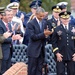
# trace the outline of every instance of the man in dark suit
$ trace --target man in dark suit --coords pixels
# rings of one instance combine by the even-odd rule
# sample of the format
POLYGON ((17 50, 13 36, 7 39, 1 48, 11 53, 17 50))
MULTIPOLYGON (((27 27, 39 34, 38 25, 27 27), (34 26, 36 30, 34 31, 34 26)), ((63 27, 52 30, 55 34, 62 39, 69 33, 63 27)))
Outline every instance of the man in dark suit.
POLYGON ((74 67, 75 61, 75 42, 74 44, 75 40, 75 26, 69 24, 70 19, 68 18, 70 18, 70 14, 72 13, 66 11, 64 12, 62 12, 59 14, 61 22, 63 23, 59 25, 61 26, 56 27, 52 36, 52 41, 53 51, 55 55, 56 61, 57 75, 65 75, 65 68, 65 66, 67 70, 66 71, 67 71, 67 75, 75 75, 75 65, 74 67))
MULTIPOLYGON (((10 69, 11 63, 11 57, 10 48, 12 40, 12 38, 10 36, 13 34, 9 32, 11 34, 8 38, 7 37, 1 45, 2 49, 2 55, 3 55, 1 69, 1 73, 3 74, 9 67, 10 69)), ((0 34, 2 34, 2 35, 6 32, 10 30, 8 29, 7 25, 8 21, 7 16, 5 13, 5 11, 2 15, 2 20, 0 20, 0 34)))
POLYGON ((46 28, 46 24, 45 26, 42 22, 42 20, 44 17, 45 10, 43 8, 39 7, 35 10, 37 11, 36 14, 36 18, 35 18, 27 24, 27 27, 29 31, 29 36, 30 34, 29 38, 29 42, 27 50, 28 60, 28 75, 42 75, 42 70, 44 58, 44 52, 45 42, 45 38, 49 35, 53 33, 47 29, 46 28))
MULTIPOLYGON (((25 26, 27 26, 27 24, 31 19, 32 16, 36 16, 35 15, 37 7, 41 7, 42 2, 38 0, 36 1, 32 1, 29 6, 31 10, 31 13, 30 11, 27 15, 26 13, 25 20, 25 26)), ((23 44, 28 45, 29 41, 29 32, 26 27, 26 31, 24 37, 23 44)))
MULTIPOLYGON (((11 33, 7 31, 8 32, 6 32, 2 34, 0 34, 0 75, 1 75, 1 67, 3 55, 2 50, 2 46, 1 48, 3 41, 4 43, 4 40, 8 38, 10 35, 11 37, 11 33)), ((4 7, 0 7, 0 18, 1 20, 3 16, 2 15, 4 12, 4 7)))
POLYGON ((3 42, 6 41, 4 40, 11 36, 11 33, 7 32, 3 33, 5 34, 0 34, 0 75, 2 75, 1 72, 1 67, 3 55, 2 51, 2 47, 1 47, 3 42))

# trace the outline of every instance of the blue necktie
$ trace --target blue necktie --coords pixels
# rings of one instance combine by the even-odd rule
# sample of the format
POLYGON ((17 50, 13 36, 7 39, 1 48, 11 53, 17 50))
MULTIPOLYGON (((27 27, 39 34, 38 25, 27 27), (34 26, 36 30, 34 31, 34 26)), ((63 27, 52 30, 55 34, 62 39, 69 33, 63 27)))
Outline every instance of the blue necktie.
POLYGON ((41 21, 39 22, 40 30, 42 33, 42 22, 41 21))

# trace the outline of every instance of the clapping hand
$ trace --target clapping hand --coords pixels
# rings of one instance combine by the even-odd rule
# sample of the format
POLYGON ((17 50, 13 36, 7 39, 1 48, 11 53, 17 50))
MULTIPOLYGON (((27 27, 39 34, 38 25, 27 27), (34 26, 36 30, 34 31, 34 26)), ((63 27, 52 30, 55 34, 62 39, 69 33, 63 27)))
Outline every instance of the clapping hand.
POLYGON ((71 56, 73 56, 72 60, 75 61, 75 53, 71 56))
POLYGON ((12 33, 8 31, 3 34, 3 35, 6 39, 12 35, 12 33))
POLYGON ((20 18, 23 22, 24 20, 24 14, 22 12, 20 18))
POLYGON ((47 37, 53 33, 53 29, 51 32, 48 27, 47 25, 47 29, 44 29, 44 33, 46 37, 47 37))
POLYGON ((61 62, 62 60, 63 55, 62 55, 59 53, 57 53, 56 56, 57 57, 57 61, 61 62))

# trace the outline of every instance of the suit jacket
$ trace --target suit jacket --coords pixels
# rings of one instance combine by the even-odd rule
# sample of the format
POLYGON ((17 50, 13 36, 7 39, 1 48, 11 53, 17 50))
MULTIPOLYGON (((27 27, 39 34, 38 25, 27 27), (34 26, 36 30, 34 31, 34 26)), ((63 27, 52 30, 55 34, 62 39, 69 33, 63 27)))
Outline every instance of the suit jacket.
MULTIPOLYGON (((9 58, 10 54, 10 47, 12 40, 10 36, 9 38, 5 39, 3 43, 2 44, 2 50, 3 56, 3 60, 7 60, 9 58)), ((6 32, 7 30, 2 20, 0 20, 0 34, 2 34, 6 32)))
POLYGON ((4 58, 3 57, 2 52, 2 47, 1 46, 5 39, 5 38, 1 33, 0 35, 0 59, 4 58))
POLYGON ((33 57, 37 57, 41 54, 39 53, 42 53, 44 54, 44 50, 45 42, 45 36, 43 32, 46 27, 46 25, 42 24, 42 32, 40 31, 40 27, 36 19, 37 18, 34 19, 27 24, 27 27, 29 31, 29 36, 30 34, 29 38, 29 42, 28 46, 27 51, 28 56, 33 57))
POLYGON ((62 54, 63 56, 63 60, 72 60, 72 56, 75 52, 75 47, 74 49, 75 45, 75 30, 74 32, 73 27, 75 27, 75 26, 69 24, 69 29, 67 30, 66 31, 62 24, 60 26, 56 27, 54 32, 52 36, 52 41, 53 51, 55 54, 55 56, 57 52, 58 54, 58 52, 62 54))

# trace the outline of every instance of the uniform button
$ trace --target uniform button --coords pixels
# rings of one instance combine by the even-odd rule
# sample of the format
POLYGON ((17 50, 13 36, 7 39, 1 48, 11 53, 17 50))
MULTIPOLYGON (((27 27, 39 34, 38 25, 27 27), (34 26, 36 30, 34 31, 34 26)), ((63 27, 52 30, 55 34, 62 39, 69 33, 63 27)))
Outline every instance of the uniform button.
POLYGON ((69 42, 68 39, 67 42, 69 42))
POLYGON ((68 37, 68 34, 67 35, 68 37))
POLYGON ((67 38, 68 40, 68 37, 67 38))
POLYGON ((67 45, 69 45, 68 43, 67 45))

